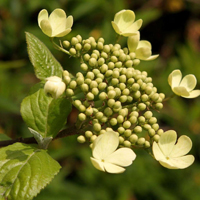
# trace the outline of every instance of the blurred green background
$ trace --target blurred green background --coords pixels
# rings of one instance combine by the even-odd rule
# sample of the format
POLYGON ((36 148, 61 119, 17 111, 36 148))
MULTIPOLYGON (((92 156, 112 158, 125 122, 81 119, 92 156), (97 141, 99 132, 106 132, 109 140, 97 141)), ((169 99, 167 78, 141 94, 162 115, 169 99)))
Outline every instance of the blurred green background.
MULTIPOLYGON (((153 54, 161 54, 157 60, 148 62, 142 61, 138 68, 147 72, 153 78, 153 82, 160 92, 171 95, 171 90, 167 82, 168 75, 175 69, 180 69, 184 75, 191 73, 196 75, 198 82, 197 88, 200 88, 200 0, 194 0, 124 0, 27 0, 0 0, 0 133, 5 133, 11 138, 31 136, 20 115, 20 104, 22 100, 28 93, 31 87, 38 82, 35 75, 27 54, 25 36, 26 31, 32 33, 46 44, 65 69, 69 69, 72 73, 77 70, 78 64, 74 59, 52 48, 48 37, 44 35, 37 25, 37 16, 40 10, 44 8, 51 12, 56 8, 63 8, 68 15, 73 15, 74 19, 73 31, 64 38, 68 39, 80 33, 84 39, 90 36, 97 38, 104 37, 107 44, 115 42, 115 33, 110 23, 114 17, 115 13, 123 9, 130 9, 134 11, 137 19, 142 18, 144 22, 141 31, 141 39, 151 41, 153 54)), ((140 150, 136 149, 137 158, 134 162, 123 174, 115 175, 103 173, 94 169, 90 161, 91 152, 87 144, 79 144, 74 136, 54 141, 50 146, 49 152, 62 166, 62 170, 48 186, 34 200, 150 200, 199 200, 200 192, 200 99, 185 99, 177 97, 165 103, 162 111, 156 114, 159 120, 160 127, 165 130, 174 129, 180 135, 188 135, 193 140, 193 148, 191 152, 195 157, 195 163, 187 169, 181 170, 169 170, 162 167, 145 152, 140 150)), ((73 111, 68 122, 73 123, 77 113, 73 111)), ((121 40, 121 45, 126 46, 125 40, 121 40)))

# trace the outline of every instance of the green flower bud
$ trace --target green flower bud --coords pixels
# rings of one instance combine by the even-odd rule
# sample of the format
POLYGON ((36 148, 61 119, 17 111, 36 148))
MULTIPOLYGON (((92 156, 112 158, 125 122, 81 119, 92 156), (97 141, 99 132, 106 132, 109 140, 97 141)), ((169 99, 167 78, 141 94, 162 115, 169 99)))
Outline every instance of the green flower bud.
POLYGON ((70 43, 69 41, 63 41, 63 45, 67 50, 69 48, 71 44, 70 43))
POLYGON ((112 70, 113 68, 114 70, 115 64, 113 62, 109 62, 108 65, 108 69, 112 70))
POLYGON ((109 53, 110 51, 111 50, 109 45, 104 45, 103 50, 104 52, 109 53))
POLYGON ((124 90, 126 88, 126 84, 122 83, 120 83, 119 86, 120 90, 124 90))
POLYGON ((139 99, 141 95, 140 91, 135 91, 137 92, 134 92, 132 96, 136 99, 139 99))
POLYGON ((118 123, 123 123, 124 119, 125 118, 121 115, 118 115, 117 120, 118 123))
POLYGON ((153 137, 155 134, 155 130, 151 128, 149 130, 148 128, 148 133, 150 137, 153 137))
POLYGON ((99 95, 99 99, 101 100, 105 100, 107 98, 107 94, 105 92, 101 92, 99 95))
POLYGON ((137 83, 134 83, 131 88, 133 91, 138 91, 140 87, 141 86, 137 83))
POLYGON ((66 95, 69 97, 74 95, 74 93, 72 89, 68 88, 67 90, 66 88, 66 95))
POLYGON ((100 121, 103 123, 106 123, 108 120, 109 119, 105 116, 103 116, 100 121))
POLYGON ((107 116, 111 116, 113 113, 112 109, 110 107, 106 107, 104 110, 104 114, 107 116))
POLYGON ((97 47, 99 50, 103 50, 104 45, 103 44, 102 42, 97 42, 97 47))
POLYGON ((85 82, 85 84, 89 85, 90 84, 92 80, 88 78, 86 78, 84 82, 85 82))
POLYGON ((129 78, 127 82, 129 85, 133 85, 134 81, 135 82, 134 78, 129 78))
POLYGON ((161 103, 156 103, 155 107, 157 108, 155 109, 161 110, 163 108, 163 104, 161 103))
POLYGON ((78 52, 79 51, 82 49, 82 45, 79 43, 78 42, 75 46, 75 48, 78 52))
POLYGON ((127 97, 130 93, 129 89, 127 88, 125 88, 122 92, 123 95, 127 95, 127 97))
POLYGON ((122 75, 119 77, 119 81, 122 83, 126 83, 127 78, 126 75, 122 75))
POLYGON ((115 63, 115 67, 117 68, 121 68, 122 67, 122 63, 123 62, 119 61, 115 63))
POLYGON ((133 61, 133 65, 136 66, 140 64, 140 60, 138 59, 134 59, 133 61))
MULTIPOLYGON (((141 87, 143 83, 142 79, 138 78, 138 80, 136 76, 137 82, 139 85, 141 87)), ((140 76, 139 74, 138 76, 140 76)))
POLYGON ((150 119, 153 115, 154 114, 150 111, 146 111, 144 114, 144 116, 146 119, 150 119))
POLYGON ((94 94, 90 92, 88 92, 86 96, 87 99, 89 100, 93 100, 94 98, 94 94))
POLYGON ((123 145, 126 147, 130 147, 131 145, 130 141, 126 140, 123 142, 123 145))
POLYGON ((125 137, 127 137, 131 136, 132 132, 130 129, 127 129, 127 131, 126 129, 124 133, 125 137))
POLYGON ((92 71, 96 76, 101 73, 100 72, 98 69, 97 69, 93 69, 92 71))
POLYGON ((76 80, 76 81, 78 85, 82 85, 84 82, 84 78, 82 77, 78 77, 76 80))
POLYGON ((73 104, 75 107, 78 107, 83 104, 82 103, 80 100, 75 100, 73 104))
POLYGON ((101 57, 101 58, 98 59, 98 65, 100 66, 104 64, 105 63, 105 59, 101 57))
POLYGON ((95 81, 91 81, 90 86, 91 90, 93 88, 97 88, 98 87, 98 83, 95 81))
POLYGON ((78 42, 82 42, 82 37, 79 35, 76 36, 76 37, 78 40, 78 42))
POLYGON ((76 56, 76 49, 74 48, 70 48, 69 51, 70 55, 74 56, 75 54, 76 56))
POLYGON ((137 121, 137 117, 133 116, 132 115, 129 119, 129 121, 132 123, 130 124, 135 124, 137 121))
POLYGON ((138 104, 138 108, 141 112, 142 111, 146 109, 146 104, 142 103, 140 103, 138 104))
POLYGON ((113 104, 113 108, 117 109, 121 108, 121 102, 120 101, 116 101, 114 105, 113 104))
POLYGON ((159 95, 162 100, 165 99, 165 94, 164 93, 160 93, 159 95))
POLYGON ((91 116, 93 114, 93 110, 91 106, 87 108, 85 112, 85 113, 87 116, 91 116))
POLYGON ((79 120, 82 121, 86 120, 86 115, 84 113, 80 113, 78 116, 79 120))
POLYGON ((119 82, 118 78, 112 78, 111 83, 113 86, 117 85, 119 82))
POLYGON ((113 70, 112 78, 113 77, 114 78, 118 78, 120 73, 119 72, 118 70, 113 70))
POLYGON ((148 124, 144 124, 143 127, 146 131, 147 130, 151 129, 151 126, 148 124))
POLYGON ((119 60, 118 59, 116 56, 111 56, 111 61, 115 63, 119 60))
POLYGON ((141 116, 138 117, 138 121, 140 124, 144 124, 146 120, 145 117, 141 116))
POLYGON ((86 85, 85 83, 81 85, 81 90, 84 92, 88 92, 89 88, 87 84, 86 85))
POLYGON ((124 117, 128 115, 128 109, 127 108, 123 108, 125 109, 122 109, 119 111, 119 115, 122 115, 124 117))
POLYGON ((144 139, 146 138, 142 137, 137 140, 137 144, 142 146, 143 145, 144 145, 146 140, 144 139))
POLYGON ((119 134, 123 134, 125 130, 123 127, 119 127, 118 130, 119 134))
POLYGON ((89 64, 91 67, 95 67, 97 63, 97 60, 94 58, 90 58, 89 60, 89 64))
POLYGON ((116 95, 116 92, 113 90, 112 90, 108 91, 107 95, 108 93, 108 98, 110 99, 114 99, 116 95))
POLYGON ((141 133, 142 131, 142 127, 141 126, 137 126, 132 130, 136 133, 141 133))
POLYGON ((100 69, 101 73, 105 73, 108 69, 108 65, 104 64, 100 67, 100 69))
POLYGON ((81 66, 80 66, 83 71, 87 71, 88 70, 88 66, 84 63, 82 63, 81 66))
POLYGON ((123 127, 126 129, 130 128, 131 124, 130 121, 126 121, 123 123, 123 127))
POLYGON ((92 53, 90 58, 95 58, 93 59, 97 60, 99 56, 97 55, 99 54, 93 53, 92 53))
POLYGON ((157 118, 155 117, 151 117, 149 120, 150 125, 151 124, 155 124, 157 122, 157 118))
POLYGON ((163 129, 159 129, 157 132, 157 133, 160 137, 164 132, 163 129))
POLYGON ((87 43, 85 44, 84 44, 83 48, 85 51, 89 51, 91 48, 91 44, 87 43))
POLYGON ((151 94, 152 90, 152 87, 151 86, 147 86, 145 89, 146 94, 149 94, 147 95, 151 94))
POLYGON ((138 111, 135 111, 133 108, 133 110, 130 114, 129 116, 132 117, 130 116, 135 116, 137 118, 139 115, 138 111))
POLYGON ((82 135, 81 135, 77 137, 77 141, 80 143, 84 143, 86 140, 84 136, 82 135))
POLYGON ((140 87, 141 89, 141 90, 145 91, 145 90, 147 86, 145 85, 147 84, 143 82, 140 87))
POLYGON ((95 96, 99 94, 99 92, 98 88, 93 88, 91 92, 93 92, 91 93, 95 95, 95 96))
POLYGON ((128 60, 125 62, 125 66, 128 68, 131 68, 133 65, 133 61, 132 60, 128 60))
POLYGON ((77 85, 76 80, 75 82, 74 80, 70 82, 69 86, 71 89, 75 89, 77 85))
POLYGON ((95 76, 93 72, 89 71, 86 76, 88 78, 92 80, 93 80, 95 76))
POLYGON ((123 144, 124 140, 124 139, 121 135, 119 138, 119 144, 123 144))
POLYGON ((126 54, 122 53, 120 53, 119 58, 120 61, 123 62, 126 60, 126 54))
POLYGON ((129 53, 129 55, 132 60, 135 59, 136 54, 134 52, 130 52, 132 53, 129 53))
POLYGON ((107 70, 105 74, 106 77, 108 77, 112 76, 113 71, 111 70, 107 70))
POLYGON ((96 78, 95 81, 99 84, 103 82, 104 81, 100 78, 96 78))
POLYGON ((123 96, 120 96, 119 100, 123 103, 125 103, 127 100, 127 96, 125 95, 121 95, 123 96))
POLYGON ((119 97, 121 94, 121 90, 118 88, 114 88, 114 90, 116 93, 116 97, 119 97))
POLYGON ((145 141, 144 146, 145 148, 149 148, 151 145, 149 141, 145 141))
POLYGON ((158 93, 154 93, 151 97, 152 100, 154 101, 158 100, 159 96, 159 94, 158 93))
POLYGON ((152 125, 152 127, 156 132, 159 128, 159 125, 156 123, 152 125))
POLYGON ((107 101, 107 105, 111 108, 114 106, 115 102, 115 100, 114 99, 110 99, 107 101))
POLYGON ((110 124, 113 126, 115 126, 117 123, 117 119, 115 118, 111 118, 110 120, 110 124))
POLYGON ((130 142, 133 144, 135 144, 137 142, 138 138, 139 137, 135 134, 132 134, 129 138, 130 142))
POLYGON ((158 142, 160 138, 160 136, 156 134, 156 135, 153 136, 153 140, 156 142, 158 142))
POLYGON ((73 45, 73 46, 77 44, 79 42, 77 38, 76 37, 72 37, 71 41, 71 45, 73 45))
POLYGON ((79 111, 81 112, 85 112, 86 108, 84 105, 80 105, 78 108, 79 111))
POLYGON ((94 142, 96 140, 97 136, 96 135, 92 135, 90 139, 91 142, 94 142))
POLYGON ((99 132, 101 129, 101 125, 99 123, 95 123, 93 126, 93 130, 97 132, 99 132))
POLYGON ((93 133, 90 131, 86 131, 85 133, 85 137, 89 138, 93 136, 93 133))
POLYGON ((99 121, 103 116, 103 113, 101 112, 97 112, 95 116, 99 121))
POLYGON ((107 86, 108 85, 104 82, 100 83, 98 86, 99 90, 104 90, 107 86))
POLYGON ((141 96, 141 100, 144 102, 146 102, 149 98, 150 97, 146 94, 144 94, 141 96))

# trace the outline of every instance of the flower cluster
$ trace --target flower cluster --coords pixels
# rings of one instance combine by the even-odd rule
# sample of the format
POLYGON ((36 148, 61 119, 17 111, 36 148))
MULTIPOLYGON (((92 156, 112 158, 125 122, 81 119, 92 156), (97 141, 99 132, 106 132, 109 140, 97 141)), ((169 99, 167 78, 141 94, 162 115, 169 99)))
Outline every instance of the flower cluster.
MULTIPOLYGON (((187 167, 193 163, 194 157, 190 155, 184 156, 191 148, 192 144, 190 139, 186 136, 181 136, 176 144, 177 134, 173 131, 164 131, 160 128, 156 118, 151 110, 160 111, 163 107, 164 93, 159 93, 152 82, 152 78, 148 76, 147 72, 141 71, 137 68, 141 60, 149 61, 157 58, 159 55, 152 55, 152 49, 150 41, 140 40, 140 34, 139 30, 142 24, 142 19, 135 21, 135 12, 128 10, 122 10, 116 14, 112 25, 117 34, 127 37, 127 47, 122 48, 120 44, 105 44, 103 37, 96 40, 92 37, 84 39, 79 35, 72 37, 71 41, 63 41, 63 46, 57 46, 57 48, 66 53, 81 60, 80 67, 80 71, 73 77, 67 70, 63 71, 63 81, 59 78, 52 77, 48 78, 44 88, 46 92, 51 94, 53 98, 58 98, 62 95, 69 99, 79 112, 76 126, 81 130, 77 140, 82 143, 87 141, 91 142, 92 154, 91 160, 93 165, 99 170, 111 173, 120 173, 125 170, 123 167, 129 166, 136 157, 132 149, 136 146, 147 149, 152 150, 152 155, 165 167, 173 169, 187 167)), ((63 10, 57 9, 48 17, 47 11, 43 10, 39 13, 38 20, 39 25, 43 32, 50 37, 61 37, 70 32, 73 21, 71 15, 67 18, 63 10)), ((200 95, 200 90, 193 90, 196 85, 196 80, 194 75, 188 75, 181 82, 181 72, 176 70, 168 77, 169 84, 175 94, 188 98, 193 98, 200 95)))

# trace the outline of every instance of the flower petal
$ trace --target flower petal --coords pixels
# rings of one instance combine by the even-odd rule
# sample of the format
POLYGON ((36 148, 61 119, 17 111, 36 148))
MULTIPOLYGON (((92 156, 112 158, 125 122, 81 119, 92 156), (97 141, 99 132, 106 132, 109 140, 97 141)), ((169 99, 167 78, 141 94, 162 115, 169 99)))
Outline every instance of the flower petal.
POLYGON ((73 15, 72 17, 71 15, 67 17, 66 22, 66 27, 64 28, 68 29, 66 28, 71 28, 73 24, 73 15))
POLYGON ((112 23, 113 28, 117 34, 121 35, 121 31, 119 29, 117 25, 114 21, 110 22, 112 23))
POLYGON ((120 148, 105 158, 105 162, 108 163, 117 164, 115 165, 124 166, 128 166, 132 164, 133 160, 135 160, 136 156, 136 154, 129 148, 120 148))
POLYGON ((93 157, 97 159, 104 159, 108 156, 115 151, 119 144, 119 139, 117 133, 113 131, 108 131, 103 134, 98 136, 94 142, 93 145, 93 149, 92 154, 93 152, 93 157))
POLYGON ((157 142, 154 141, 153 144, 152 148, 154 156, 157 161, 163 160, 167 159, 166 158, 159 146, 157 142))
POLYGON ((97 159, 90 157, 92 163, 95 168, 101 171, 105 171, 104 167, 104 163, 97 159))
POLYGON ((135 52, 136 49, 138 45, 140 37, 140 34, 138 30, 136 33, 136 34, 129 37, 128 38, 127 42, 128 48, 130 52, 135 52))
POLYGON ((150 57, 152 53, 150 48, 143 47, 145 48, 142 47, 137 49, 136 48, 135 54, 136 52, 136 58, 140 59, 141 60, 145 60, 150 57))
POLYGON ((168 78, 168 82, 172 89, 173 88, 179 86, 182 76, 182 74, 180 70, 174 70, 174 72, 173 70, 171 74, 170 74, 168 78))
POLYGON ((157 55, 153 55, 146 59, 144 60, 148 61, 156 59, 159 55, 160 54, 155 54, 157 55))
POLYGON ((60 9, 56 9, 50 14, 49 19, 49 21, 52 27, 57 27, 58 22, 61 23, 59 22, 63 20, 66 19, 66 14, 64 10, 60 9))
POLYGON ((127 28, 121 29, 123 33, 122 35, 125 36, 130 36, 134 34, 136 33, 134 32, 137 32, 140 28, 142 25, 142 21, 143 23, 142 19, 140 19, 138 20, 131 25, 126 27, 127 28))
POLYGON ((48 20, 48 13, 46 9, 44 9, 40 11, 38 15, 38 24, 40 28, 41 28, 40 24, 42 20, 48 20))
POLYGON ((158 144, 161 150, 166 157, 169 156, 172 151, 177 138, 177 135, 175 131, 171 130, 164 132, 160 137, 159 142, 158 140, 158 144))
POLYGON ((68 29, 63 31, 63 32, 58 33, 54 35, 51 36, 53 37, 62 37, 66 35, 70 32, 71 32, 71 30, 73 29, 69 28, 68 29))
POLYGON ((200 94, 200 90, 194 90, 190 92, 189 91, 189 96, 186 96, 182 95, 182 97, 187 98, 195 98, 199 96, 200 94))
POLYGON ((147 48, 151 49, 152 47, 151 48, 151 43, 150 42, 145 40, 141 40, 140 42, 139 40, 138 48, 147 48))
POLYGON ((105 162, 104 164, 105 170, 109 173, 123 173, 125 170, 125 168, 118 166, 114 164, 108 163, 105 162))
POLYGON ((168 156, 175 158, 175 157, 179 157, 185 155, 191 150, 192 146, 192 142, 190 138, 184 135, 182 135, 178 140, 173 149, 170 155, 168 156))
POLYGON ((181 87, 185 87, 188 92, 192 91, 195 87, 197 83, 196 77, 194 75, 190 74, 188 75, 186 75, 182 80, 180 84, 181 87))
POLYGON ((40 23, 40 27, 44 34, 45 34, 50 37, 52 37, 52 28, 48 20, 42 20, 40 23))
POLYGON ((180 86, 172 88, 172 90, 175 94, 180 96, 184 96, 188 97, 190 94, 186 89, 185 87, 181 87, 180 86))
POLYGON ((170 162, 171 166, 172 166, 177 169, 183 169, 189 167, 194 161, 195 160, 193 155, 187 155, 185 156, 184 156, 176 158, 172 158, 172 160, 170 157, 170 162))

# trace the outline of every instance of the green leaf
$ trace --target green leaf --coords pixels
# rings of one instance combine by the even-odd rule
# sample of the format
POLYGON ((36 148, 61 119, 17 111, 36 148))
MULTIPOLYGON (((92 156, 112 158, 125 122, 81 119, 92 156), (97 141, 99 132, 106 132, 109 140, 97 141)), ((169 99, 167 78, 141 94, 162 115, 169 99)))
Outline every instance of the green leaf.
POLYGON ((70 101, 65 98, 62 98, 54 99, 51 97, 46 95, 43 88, 41 88, 36 91, 32 92, 32 94, 28 96, 22 101, 21 108, 21 113, 24 120, 28 126, 29 127, 37 132, 42 135, 42 137, 46 138, 47 137, 53 137, 62 129, 65 124, 67 120, 67 118, 71 110, 71 105, 70 101))
POLYGON ((38 38, 31 34, 27 32, 26 31, 26 35, 27 47, 30 60, 34 67, 36 76, 40 79, 43 80, 46 78, 51 76, 55 76, 62 77, 63 68, 62 67, 60 64, 51 53, 49 50, 38 38))
POLYGON ((0 149, 0 199, 11 200, 30 200, 40 192, 40 190, 44 188, 53 178, 59 171, 61 167, 60 167, 59 163, 49 156, 46 150, 40 149, 35 148, 34 145, 29 145, 21 143, 16 143, 0 149))

